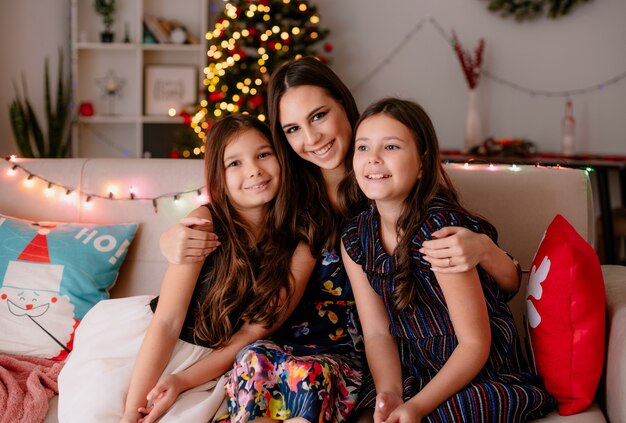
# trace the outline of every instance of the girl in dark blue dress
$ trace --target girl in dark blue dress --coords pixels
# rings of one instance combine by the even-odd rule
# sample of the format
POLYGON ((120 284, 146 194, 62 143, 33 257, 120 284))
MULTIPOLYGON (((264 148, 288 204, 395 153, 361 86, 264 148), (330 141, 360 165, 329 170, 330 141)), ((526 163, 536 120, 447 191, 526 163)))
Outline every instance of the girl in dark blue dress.
POLYGON ((441 165, 436 135, 430 119, 421 107, 412 102, 395 99, 386 99, 370 106, 357 123, 353 170, 349 176, 374 204, 351 221, 342 234, 342 251, 344 264, 352 285, 363 330, 367 360, 372 374, 364 382, 360 404, 374 409, 374 421, 388 423, 430 421, 457 422, 515 422, 537 417, 550 412, 554 402, 544 389, 538 377, 530 371, 522 356, 513 318, 494 279, 479 266, 463 273, 449 274, 433 271, 419 250, 432 233, 446 226, 461 226, 496 239, 496 229, 483 219, 472 215, 459 204, 458 197, 441 165))

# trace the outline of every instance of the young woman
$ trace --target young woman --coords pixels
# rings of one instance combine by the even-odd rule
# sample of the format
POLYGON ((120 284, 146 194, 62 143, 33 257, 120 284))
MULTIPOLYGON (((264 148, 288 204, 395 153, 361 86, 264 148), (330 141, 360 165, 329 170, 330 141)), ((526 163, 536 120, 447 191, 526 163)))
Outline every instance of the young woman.
MULTIPOLYGON (((252 420, 256 415, 281 420, 288 416, 299 416, 310 422, 343 421, 354 410, 356 397, 361 381, 362 361, 352 292, 338 250, 338 232, 346 220, 366 208, 366 200, 358 189, 353 190, 341 206, 337 195, 344 189, 339 185, 351 166, 353 128, 358 118, 358 111, 355 101, 347 87, 331 69, 314 58, 305 58, 285 63, 271 77, 268 93, 270 123, 277 150, 286 155, 288 170, 292 175, 296 189, 289 194, 298 206, 299 221, 305 225, 312 240, 313 254, 319 258, 307 287, 306 299, 272 338, 270 343, 264 341, 251 345, 238 356, 228 384, 232 421, 252 420), (299 373, 299 383, 286 383, 283 378, 267 383, 267 375, 291 367, 310 369, 299 373), (324 369, 323 373, 332 375, 331 379, 318 378, 310 373, 316 369, 324 369), (272 392, 281 391, 280 400, 272 401, 272 392), (315 379, 314 392, 306 380, 315 379), (327 391, 331 395, 318 395, 327 391)), ((460 272, 479 263, 496 278, 506 292, 515 293, 519 285, 518 269, 511 259, 486 236, 461 228, 449 227, 436 234, 441 238, 424 244, 424 252, 434 267, 444 272, 460 272)), ((218 248, 219 239, 215 234, 187 226, 202 222, 189 221, 172 227, 161 239, 162 252, 171 262, 186 262, 196 260, 218 248)))
POLYGON ((269 129, 253 116, 231 115, 213 125, 206 147, 206 182, 213 202, 192 212, 194 216, 210 219, 222 240, 221 248, 202 262, 168 266, 158 298, 143 296, 101 302, 88 313, 76 333, 74 349, 59 377, 59 421, 136 422, 150 423, 163 416, 160 421, 207 421, 213 418, 224 398, 223 385, 216 385, 217 379, 230 368, 238 351, 253 340, 266 337, 288 317, 301 297, 314 264, 309 247, 302 241, 295 224, 294 205, 289 202, 290 178, 285 172, 285 157, 274 149, 269 129))
POLYGON ((544 415, 553 408, 553 400, 543 388, 540 379, 530 371, 522 356, 513 318, 494 279, 479 266, 464 272, 445 274, 431 268, 420 252, 422 244, 436 231, 447 226, 463 226, 475 232, 485 233, 496 242, 497 235, 494 227, 483 219, 472 215, 459 204, 458 197, 441 165, 437 138, 429 117, 420 106, 410 101, 386 99, 373 104, 364 112, 356 126, 354 159, 349 181, 356 183, 373 204, 349 223, 342 235, 342 257, 353 287, 363 330, 367 360, 372 376, 364 382, 362 404, 374 410, 374 422, 403 423, 426 421, 518 422, 544 415))

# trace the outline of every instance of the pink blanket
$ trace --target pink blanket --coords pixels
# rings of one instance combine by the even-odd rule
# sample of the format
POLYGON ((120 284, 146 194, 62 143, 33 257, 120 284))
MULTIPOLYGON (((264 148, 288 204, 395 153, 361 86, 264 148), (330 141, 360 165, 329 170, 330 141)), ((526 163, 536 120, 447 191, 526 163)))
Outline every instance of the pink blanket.
POLYGON ((48 411, 48 401, 58 392, 57 377, 64 363, 40 358, 33 357, 0 355, 0 411, 0 423, 39 423, 43 422, 48 411))

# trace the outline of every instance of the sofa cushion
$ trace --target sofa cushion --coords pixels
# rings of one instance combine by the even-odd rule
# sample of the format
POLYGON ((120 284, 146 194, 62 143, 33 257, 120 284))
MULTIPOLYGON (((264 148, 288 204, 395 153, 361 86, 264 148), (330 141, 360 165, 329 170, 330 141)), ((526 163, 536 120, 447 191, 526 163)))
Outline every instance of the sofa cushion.
POLYGON ((0 328, 0 353, 35 356, 62 360, 70 352, 74 329, 88 310, 100 300, 109 298, 108 291, 116 281, 119 269, 137 229, 137 224, 95 225, 86 224, 33 222, 0 215, 0 328))
POLYGON ((593 401, 603 368, 605 324, 605 296, 603 278, 598 258, 593 249, 561 215, 557 215, 547 229, 532 264, 527 295, 527 318, 534 361, 538 372, 542 377, 547 389, 558 401, 558 410, 561 415, 571 415, 586 409, 593 401))

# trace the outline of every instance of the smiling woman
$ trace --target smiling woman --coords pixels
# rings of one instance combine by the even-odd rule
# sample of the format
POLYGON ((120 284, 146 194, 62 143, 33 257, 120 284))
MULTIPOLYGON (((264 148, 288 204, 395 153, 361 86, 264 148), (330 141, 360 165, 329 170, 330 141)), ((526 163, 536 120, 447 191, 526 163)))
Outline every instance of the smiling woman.
POLYGON ((346 112, 340 103, 325 90, 320 87, 308 85, 291 88, 285 92, 280 102, 279 112, 281 117, 281 125, 287 140, 292 149, 302 158, 318 166, 323 173, 342 167, 346 155, 351 143, 352 129, 346 116, 346 112))

